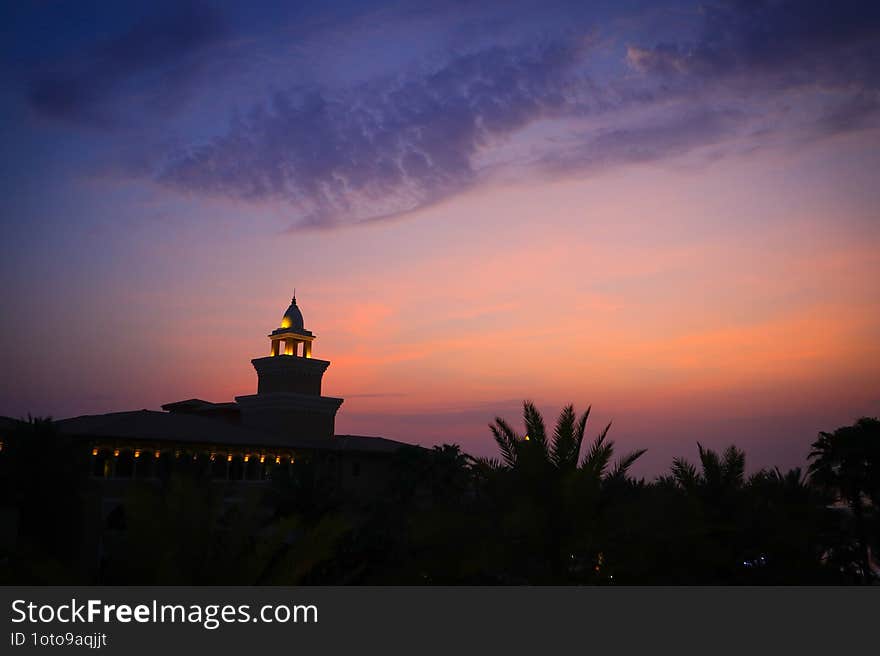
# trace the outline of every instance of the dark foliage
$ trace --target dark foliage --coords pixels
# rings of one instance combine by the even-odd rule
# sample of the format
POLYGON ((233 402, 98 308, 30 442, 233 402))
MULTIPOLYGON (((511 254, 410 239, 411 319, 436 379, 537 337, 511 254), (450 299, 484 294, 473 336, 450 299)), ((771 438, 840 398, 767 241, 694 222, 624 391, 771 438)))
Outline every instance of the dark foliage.
POLYGON ((696 462, 675 458, 668 473, 650 482, 633 478, 628 472, 644 450, 616 456, 608 425, 584 443, 590 410, 578 415, 572 405, 564 408, 551 429, 531 401, 523 406, 523 434, 499 416, 490 427, 500 453, 500 460, 468 457, 455 445, 398 450, 387 469, 381 493, 365 498, 341 498, 318 476, 319 468, 307 459, 275 470, 270 485, 252 487, 233 505, 223 502, 203 471, 191 464, 169 473, 160 486, 132 482, 123 508, 106 522, 100 540, 111 555, 97 572, 87 566, 90 536, 81 534, 90 482, 86 476, 88 456, 55 431, 50 421, 23 423, 5 437, 0 459, 4 529, 14 525, 14 539, 4 541, 0 574, 4 582, 33 583, 87 582, 125 584, 657 584, 829 584, 874 582, 872 557, 880 548, 879 420, 869 418, 820 436, 813 446, 808 471, 765 469, 747 475, 745 454, 732 445, 720 453, 697 444, 696 462))

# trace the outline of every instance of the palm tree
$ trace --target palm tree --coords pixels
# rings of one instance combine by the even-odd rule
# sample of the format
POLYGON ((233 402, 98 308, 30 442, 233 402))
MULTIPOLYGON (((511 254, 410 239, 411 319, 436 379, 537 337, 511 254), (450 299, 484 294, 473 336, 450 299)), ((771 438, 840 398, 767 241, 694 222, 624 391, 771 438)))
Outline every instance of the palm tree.
POLYGON ((613 467, 609 469, 614 450, 614 442, 606 439, 611 423, 604 428, 590 445, 583 457, 580 456, 586 427, 591 410, 591 406, 577 419, 573 405, 566 406, 558 417, 552 438, 548 442, 544 420, 532 401, 526 400, 523 404, 523 416, 526 432, 520 436, 502 417, 496 417, 494 424, 490 424, 490 429, 501 453, 503 466, 513 470, 522 469, 541 470, 548 472, 568 473, 578 471, 601 480, 625 477, 628 470, 647 450, 641 449, 632 451, 617 460, 613 467))
POLYGON ((676 564, 689 574, 699 572, 697 579, 716 582, 729 582, 737 578, 737 565, 742 563, 748 547, 745 533, 741 529, 747 515, 745 492, 745 453, 732 445, 720 453, 698 444, 699 462, 697 466, 684 458, 674 458, 669 475, 658 478, 656 488, 667 501, 666 513, 675 520, 670 523, 676 527, 677 553, 687 557, 676 564))
POLYGON ((720 455, 711 449, 707 449, 697 442, 701 468, 700 472, 692 463, 683 458, 674 458, 671 470, 671 479, 661 479, 661 482, 671 482, 685 491, 694 491, 699 489, 715 497, 719 497, 743 487, 745 477, 745 453, 732 444, 720 455))
POLYGON ((865 583, 870 583, 872 576, 870 549, 870 526, 874 525, 874 541, 878 541, 878 509, 880 505, 880 421, 875 418, 862 418, 853 425, 839 428, 832 433, 820 432, 819 437, 812 445, 812 450, 808 457, 811 462, 809 469, 811 482, 828 491, 847 504, 854 521, 861 576, 865 583))
POLYGON ((586 448, 582 449, 590 408, 578 417, 572 405, 566 406, 561 412, 549 437, 543 417, 532 401, 523 402, 524 434, 519 434, 500 416, 489 427, 501 453, 501 461, 482 460, 475 463, 477 477, 495 482, 496 502, 501 521, 516 538, 520 551, 514 571, 525 575, 528 581, 559 582, 563 581, 592 582, 607 581, 608 564, 612 562, 607 551, 609 540, 605 517, 628 482, 627 471, 646 450, 631 451, 612 463, 615 443, 607 438, 610 422, 586 448))

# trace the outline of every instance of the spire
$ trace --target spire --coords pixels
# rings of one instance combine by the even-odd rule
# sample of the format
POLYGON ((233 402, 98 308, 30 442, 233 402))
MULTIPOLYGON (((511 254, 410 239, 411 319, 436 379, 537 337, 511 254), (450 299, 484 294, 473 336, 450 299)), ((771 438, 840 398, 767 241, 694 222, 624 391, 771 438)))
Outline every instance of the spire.
POLYGON ((296 290, 294 287, 294 290, 292 300, 292 304, 295 305, 296 305, 296 290))

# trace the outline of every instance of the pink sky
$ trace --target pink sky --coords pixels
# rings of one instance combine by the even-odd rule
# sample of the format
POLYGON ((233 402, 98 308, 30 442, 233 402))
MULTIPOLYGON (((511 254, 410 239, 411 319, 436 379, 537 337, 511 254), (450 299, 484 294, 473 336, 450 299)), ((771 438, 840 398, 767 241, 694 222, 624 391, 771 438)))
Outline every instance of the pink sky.
POLYGON ((6 155, 0 163, 0 415, 60 417, 159 406, 192 396, 221 402, 256 390, 251 359, 263 355, 295 288, 308 328, 317 334, 313 356, 330 360, 324 394, 346 398, 338 416, 337 432, 380 435, 425 445, 454 441, 474 455, 496 454, 487 426, 497 414, 518 423, 522 399, 533 399, 551 420, 566 403, 594 407, 591 435, 613 418, 612 435, 623 449, 649 448, 635 471, 656 475, 676 456, 696 457, 696 441, 721 449, 733 442, 747 450, 749 467, 802 465, 816 433, 880 414, 880 70, 877 57, 880 17, 876 2, 752 2, 664 0, 588 3, 565 0, 266 3, 107 3, 99 10, 76 3, 4 5, 0 135, 6 155))
POLYGON ((256 379, 249 359, 264 355, 295 285, 307 326, 317 334, 314 355, 333 362, 325 377, 324 394, 346 398, 337 420, 338 433, 378 434, 424 445, 456 441, 472 454, 495 454, 487 425, 497 413, 518 421, 520 400, 530 397, 553 418, 564 403, 594 407, 593 433, 611 418, 621 448, 648 447, 641 473, 656 473, 676 455, 694 455, 696 440, 719 448, 732 441, 748 448, 752 466, 801 464, 815 433, 880 410, 880 259, 876 177, 880 156, 863 148, 863 134, 790 148, 714 159, 702 150, 659 164, 623 166, 593 177, 490 182, 402 219, 335 231, 288 232, 272 208, 255 211, 226 201, 200 204, 99 179, 81 183, 96 193, 94 220, 46 236, 45 249, 54 253, 43 272, 54 284, 19 299, 15 323, 5 328, 3 413, 67 415, 139 408, 196 396, 217 402, 254 391, 256 379), (142 223, 115 224, 110 210, 120 197, 154 214, 142 223), (63 243, 73 238, 90 240, 94 250, 64 250, 63 243))

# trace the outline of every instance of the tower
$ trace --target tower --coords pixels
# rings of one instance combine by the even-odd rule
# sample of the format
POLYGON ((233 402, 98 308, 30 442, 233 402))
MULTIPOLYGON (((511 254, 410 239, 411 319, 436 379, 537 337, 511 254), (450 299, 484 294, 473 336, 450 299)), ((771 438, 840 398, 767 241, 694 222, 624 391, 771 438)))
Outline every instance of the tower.
POLYGON ((279 327, 270 333, 270 355, 252 360, 258 377, 257 394, 235 397, 241 409, 242 422, 296 437, 333 437, 335 428, 335 416, 344 399, 321 396, 322 377, 331 362, 312 357, 312 345, 315 335, 304 327, 304 321, 295 296, 283 316, 279 327))
POLYGON ((311 358, 311 346, 314 336, 312 332, 305 329, 302 314, 297 305, 295 294, 290 305, 282 317, 280 327, 270 333, 271 348, 270 353, 274 357, 280 355, 282 346, 284 355, 298 356, 299 344, 303 344, 302 355, 306 358, 311 358))

